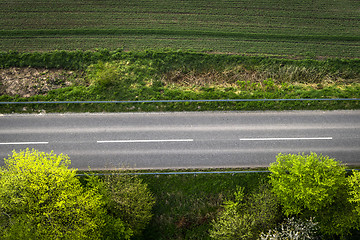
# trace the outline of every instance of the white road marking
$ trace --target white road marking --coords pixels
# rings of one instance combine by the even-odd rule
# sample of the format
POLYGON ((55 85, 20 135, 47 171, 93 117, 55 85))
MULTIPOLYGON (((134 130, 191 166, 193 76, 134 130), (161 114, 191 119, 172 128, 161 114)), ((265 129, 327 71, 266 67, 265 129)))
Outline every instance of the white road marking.
POLYGON ((243 141, 273 141, 290 140, 331 140, 334 138, 330 137, 299 137, 297 138, 241 138, 238 140, 243 141))
POLYGON ((97 141, 97 143, 146 143, 163 142, 191 142, 195 140, 191 139, 166 139, 161 140, 161 139, 159 140, 113 140, 97 141))
POLYGON ((5 143, 0 143, 0 145, 27 145, 42 144, 47 144, 50 142, 7 142, 5 143))

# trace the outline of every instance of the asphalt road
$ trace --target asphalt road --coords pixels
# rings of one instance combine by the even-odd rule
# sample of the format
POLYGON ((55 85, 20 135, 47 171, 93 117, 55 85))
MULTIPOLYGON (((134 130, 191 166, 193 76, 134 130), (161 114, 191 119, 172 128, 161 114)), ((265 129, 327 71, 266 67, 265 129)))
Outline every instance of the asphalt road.
POLYGON ((0 159, 6 158, 14 150, 32 148, 42 151, 68 154, 72 162, 71 167, 82 169, 107 169, 125 166, 132 168, 157 168, 161 169, 180 168, 222 168, 267 166, 276 159, 278 153, 284 153, 315 152, 330 156, 350 165, 360 165, 360 111, 286 111, 284 112, 188 112, 166 113, 127 113, 105 114, 49 114, 37 115, 31 114, 17 115, 0 115, 0 159))

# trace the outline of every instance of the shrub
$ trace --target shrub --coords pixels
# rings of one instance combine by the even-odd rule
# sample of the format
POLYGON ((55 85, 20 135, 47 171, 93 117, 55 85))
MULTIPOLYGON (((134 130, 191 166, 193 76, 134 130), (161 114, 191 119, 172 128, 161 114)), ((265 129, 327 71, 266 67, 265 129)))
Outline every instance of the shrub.
POLYGON ((131 229, 135 235, 140 235, 142 230, 144 229, 152 217, 152 208, 155 202, 154 197, 147 187, 147 184, 143 183, 141 179, 136 176, 123 174, 124 175, 117 175, 105 176, 104 185, 106 192, 106 208, 111 221, 119 223, 119 219, 125 223, 126 227, 131 229))
POLYGON ((118 217, 114 216, 110 210, 108 205, 109 205, 109 194, 108 190, 105 186, 105 182, 101 180, 98 176, 92 175, 86 175, 84 180, 84 184, 87 188, 91 189, 95 189, 102 195, 104 203, 104 209, 105 209, 103 217, 104 223, 101 229, 101 240, 112 240, 129 239, 135 234, 132 230, 124 221, 124 220, 118 217))
POLYGON ((52 153, 45 153, 27 149, 28 150, 18 152, 14 151, 12 156, 5 160, 5 166, 0 169, 0 233, 1 239, 100 239, 100 233, 99 229, 103 226, 103 203, 96 189, 84 189, 76 176, 76 170, 67 168, 70 164, 70 159, 65 155, 57 155, 52 153))
POLYGON ((239 187, 235 193, 235 201, 228 200, 223 203, 224 210, 220 214, 217 219, 212 222, 212 228, 209 233, 211 238, 219 240, 226 239, 230 240, 233 239, 251 239, 253 236, 252 229, 255 224, 255 222, 249 214, 242 214, 241 210, 244 206, 243 199, 244 201, 244 188, 239 187))
POLYGON ((255 235, 267 229, 270 229, 276 226, 277 222, 282 221, 282 216, 279 202, 275 194, 271 192, 271 187, 267 184, 262 184, 256 192, 252 193, 247 201, 247 212, 252 216, 255 221, 255 225, 253 230, 255 233, 255 235))
POLYGON ((260 240, 289 240, 287 239, 296 240, 304 240, 308 239, 313 240, 318 238, 318 223, 314 222, 311 218, 307 220, 296 219, 293 217, 287 219, 282 223, 278 229, 270 230, 266 233, 260 233, 260 240))
POLYGON ((87 70, 87 77, 90 81, 91 84, 96 85, 104 86, 106 87, 110 85, 113 85, 120 82, 121 77, 121 73, 119 70, 119 66, 116 64, 109 62, 104 63, 102 62, 98 62, 100 63, 90 65, 87 70))
POLYGON ((155 74, 155 70, 152 66, 151 62, 147 61, 143 62, 137 61, 138 62, 133 62, 122 60, 107 62, 99 62, 95 64, 90 65, 86 70, 87 76, 91 84, 95 85, 106 86, 121 85, 125 87, 135 82, 144 82, 152 78, 155 74))
POLYGON ((235 195, 235 201, 228 200, 224 202, 224 209, 220 214, 217 219, 213 221, 211 230, 210 231, 210 237, 214 239, 257 239, 257 237, 261 231, 269 229, 275 226, 276 222, 280 219, 279 206, 276 197, 271 192, 269 188, 265 185, 261 185, 260 189, 246 198, 244 196, 243 188, 239 188, 235 195))

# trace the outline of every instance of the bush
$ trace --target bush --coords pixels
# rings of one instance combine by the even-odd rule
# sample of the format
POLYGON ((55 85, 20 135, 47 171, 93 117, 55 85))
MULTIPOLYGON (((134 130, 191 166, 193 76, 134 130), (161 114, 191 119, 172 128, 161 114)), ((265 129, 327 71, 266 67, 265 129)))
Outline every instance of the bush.
POLYGON ((126 227, 130 229, 134 235, 140 235, 142 230, 143 230, 152 218, 152 208, 155 202, 153 195, 147 188, 147 184, 143 183, 141 179, 136 176, 123 174, 125 175, 116 175, 106 176, 104 181, 106 205, 106 208, 108 212, 109 218, 108 220, 115 222, 119 224, 120 220, 124 222, 126 227))
POLYGON ((104 223, 102 216, 104 213, 102 200, 96 189, 84 189, 76 176, 76 170, 67 168, 70 164, 70 159, 65 155, 58 155, 45 153, 27 149, 28 150, 18 152, 14 151, 12 156, 5 160, 5 166, 0 169, 0 233, 1 239, 100 239, 100 229, 104 223))
POLYGON ((244 196, 243 188, 239 188, 235 195, 235 201, 228 200, 224 202, 224 209, 220 214, 217 219, 213 221, 211 230, 210 231, 210 237, 213 239, 256 239, 261 231, 269 229, 274 226, 280 219, 280 215, 279 206, 276 197, 271 192, 269 188, 265 185, 261 185, 260 189, 246 198, 244 196))
POLYGON ((292 218, 288 218, 285 222, 281 224, 279 228, 274 230, 269 230, 269 232, 265 234, 266 233, 260 233, 260 240, 287 240, 289 239, 294 240, 304 240, 308 239, 313 240, 317 239, 319 237, 318 232, 318 223, 314 222, 311 218, 307 220, 295 219, 293 216, 292 218))
POLYGON ((249 214, 242 214, 241 210, 244 206, 243 199, 244 201, 244 188, 239 187, 235 195, 235 201, 230 201, 232 200, 225 201, 223 205, 224 209, 220 214, 217 219, 212 222, 212 228, 209 233, 212 239, 222 240, 241 239, 251 239, 253 236, 252 229, 255 225, 255 221, 251 217, 249 214))
POLYGON ((96 85, 105 86, 105 87, 116 84, 119 84, 122 76, 121 75, 118 64, 116 64, 109 62, 104 63, 102 62, 98 62, 100 63, 90 65, 87 70, 87 77, 90 81, 91 84, 96 85))
POLYGON ((152 65, 150 61, 142 62, 133 62, 122 60, 117 61, 107 62, 100 62, 93 64, 88 67, 86 71, 87 77, 91 84, 95 85, 106 86, 104 87, 110 86, 119 85, 127 88, 131 84, 136 82, 143 83, 150 79, 154 77, 155 73, 155 69, 150 65, 152 65))
POLYGON ((276 226, 276 224, 282 220, 282 216, 279 202, 275 194, 271 192, 271 187, 266 184, 262 184, 256 192, 252 193, 247 201, 247 212, 254 218, 255 222, 255 226, 253 230, 256 234, 255 235, 265 230, 270 229, 276 226))
POLYGON ((284 213, 288 216, 295 215, 307 217, 314 217, 319 224, 320 230, 324 235, 332 236, 336 235, 345 236, 353 229, 359 227, 359 215, 354 212, 354 208, 348 200, 349 196, 349 190, 345 174, 345 167, 340 163, 328 157, 312 153, 309 155, 287 155, 279 154, 275 163, 270 164, 269 170, 271 171, 270 179, 274 193, 278 196, 283 208, 284 213))

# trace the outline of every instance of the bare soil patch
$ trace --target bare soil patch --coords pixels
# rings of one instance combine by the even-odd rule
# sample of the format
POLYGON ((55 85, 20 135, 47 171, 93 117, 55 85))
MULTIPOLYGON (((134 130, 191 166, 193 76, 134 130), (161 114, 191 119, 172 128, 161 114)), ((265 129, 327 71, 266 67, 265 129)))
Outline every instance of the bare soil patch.
POLYGON ((0 69, 0 95, 8 95, 13 96, 28 97, 36 95, 46 95, 50 91, 56 89, 65 87, 70 86, 79 81, 81 77, 81 73, 60 69, 31 68, 27 67, 25 68, 11 67, 13 68, 0 69))

